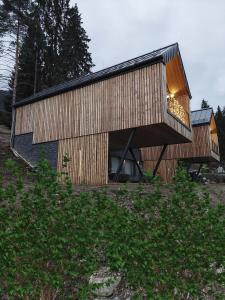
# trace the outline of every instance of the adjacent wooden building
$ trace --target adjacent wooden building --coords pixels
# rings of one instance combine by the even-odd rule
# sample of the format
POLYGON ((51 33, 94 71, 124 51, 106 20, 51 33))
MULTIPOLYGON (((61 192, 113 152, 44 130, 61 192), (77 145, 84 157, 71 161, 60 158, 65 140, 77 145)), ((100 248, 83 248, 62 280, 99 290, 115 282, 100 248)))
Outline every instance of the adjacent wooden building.
MULTIPOLYGON (((183 144, 172 145, 168 146, 164 154, 158 170, 158 174, 166 181, 170 181, 174 175, 177 167, 178 160, 181 160, 189 164, 194 163, 200 163, 216 162, 220 160, 219 148, 218 141, 217 130, 214 116, 212 107, 200 110, 192 111, 191 115, 191 119, 193 132, 193 140, 191 143, 183 144)), ((161 151, 161 147, 154 147, 142 149, 142 157, 144 165, 144 170, 153 170, 156 164, 161 151)))
POLYGON ((190 124, 190 100, 191 96, 179 49, 178 44, 171 45, 100 71, 67 82, 40 92, 31 97, 15 104, 16 118, 14 145, 14 150, 25 159, 32 164, 36 162, 42 147, 50 163, 61 172, 63 156, 67 154, 71 160, 67 169, 74 183, 79 184, 108 184, 109 153, 118 149, 125 149, 125 153, 130 149, 191 142, 192 138, 192 130, 190 124))

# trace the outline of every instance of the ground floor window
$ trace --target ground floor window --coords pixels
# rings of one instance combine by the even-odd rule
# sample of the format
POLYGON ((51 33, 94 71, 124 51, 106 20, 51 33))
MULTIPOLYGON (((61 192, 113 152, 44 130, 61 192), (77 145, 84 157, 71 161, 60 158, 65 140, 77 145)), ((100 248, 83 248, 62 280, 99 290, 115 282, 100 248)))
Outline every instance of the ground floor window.
MULTIPOLYGON (((121 174, 124 174, 132 176, 136 176, 136 166, 134 161, 127 159, 125 160, 124 160, 121 172, 121 174)), ((111 157, 110 160, 110 173, 116 173, 117 170, 120 162, 120 158, 118 157, 111 157)))

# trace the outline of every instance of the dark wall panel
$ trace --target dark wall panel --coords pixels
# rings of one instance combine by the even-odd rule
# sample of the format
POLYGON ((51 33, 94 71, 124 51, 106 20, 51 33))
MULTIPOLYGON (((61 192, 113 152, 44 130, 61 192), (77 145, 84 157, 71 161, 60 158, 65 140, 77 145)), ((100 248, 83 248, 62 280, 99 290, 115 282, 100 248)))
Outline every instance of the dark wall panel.
POLYGON ((33 138, 33 133, 29 133, 25 134, 17 135, 15 136, 14 145, 14 149, 26 160, 33 165, 37 163, 41 155, 41 153, 43 153, 45 158, 47 159, 52 167, 57 168, 58 152, 58 141, 49 142, 37 144, 32 144, 33 138))

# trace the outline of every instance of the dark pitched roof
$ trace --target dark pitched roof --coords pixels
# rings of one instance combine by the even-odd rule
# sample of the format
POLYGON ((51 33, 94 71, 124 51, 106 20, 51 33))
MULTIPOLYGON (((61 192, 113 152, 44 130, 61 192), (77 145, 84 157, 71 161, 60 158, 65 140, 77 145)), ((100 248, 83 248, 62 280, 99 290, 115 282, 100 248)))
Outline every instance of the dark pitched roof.
POLYGON ((191 121, 193 126, 197 125, 210 124, 211 118, 213 113, 213 109, 211 108, 207 108, 203 109, 194 111, 191 112, 191 121))
MULTIPOLYGON (((113 66, 99 71, 94 73, 91 73, 61 84, 51 87, 40 92, 15 104, 15 107, 23 106, 29 103, 35 102, 48 97, 80 87, 86 85, 108 78, 127 71, 149 65, 154 64, 161 61, 161 62, 166 63, 172 59, 175 55, 180 54, 178 43, 173 44, 151 52, 147 54, 134 58, 113 66)), ((187 89, 189 93, 190 99, 191 96, 185 72, 183 67, 184 74, 187 84, 187 89)))

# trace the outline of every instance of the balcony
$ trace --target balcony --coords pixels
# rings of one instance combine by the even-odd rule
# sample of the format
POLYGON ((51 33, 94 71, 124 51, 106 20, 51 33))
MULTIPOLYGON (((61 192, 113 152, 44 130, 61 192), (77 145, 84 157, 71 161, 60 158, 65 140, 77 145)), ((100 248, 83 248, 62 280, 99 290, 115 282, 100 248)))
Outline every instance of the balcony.
POLYGON ((175 95, 173 94, 168 94, 167 97, 167 102, 168 112, 177 119, 184 125, 189 128, 190 128, 190 117, 189 113, 181 103, 180 104, 179 97, 175 97, 175 95))

